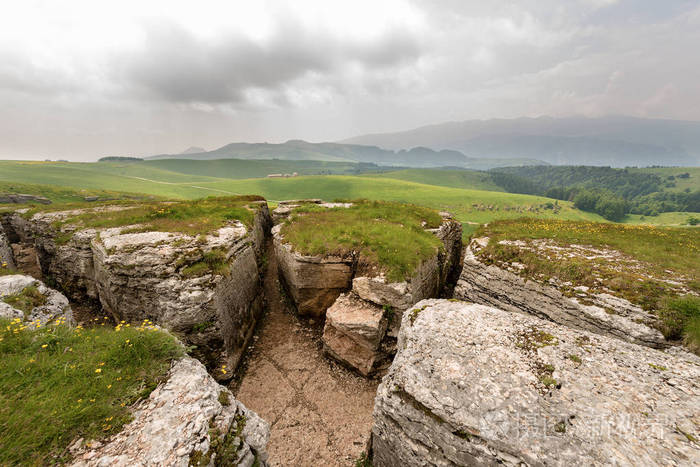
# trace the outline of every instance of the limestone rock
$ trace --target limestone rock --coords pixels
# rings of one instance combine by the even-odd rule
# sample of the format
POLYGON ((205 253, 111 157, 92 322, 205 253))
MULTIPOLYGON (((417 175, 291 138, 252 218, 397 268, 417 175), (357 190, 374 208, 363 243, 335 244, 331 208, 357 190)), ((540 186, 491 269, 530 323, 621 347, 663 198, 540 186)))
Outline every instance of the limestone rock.
POLYGON ((526 280, 516 274, 493 265, 486 265, 480 261, 474 251, 488 240, 478 238, 467 247, 462 272, 454 293, 456 298, 496 307, 504 310, 531 314, 567 326, 597 333, 652 347, 659 348, 668 345, 662 334, 657 330, 645 324, 656 319, 655 317, 621 298, 603 295, 597 296, 595 305, 584 305, 574 299, 564 296, 556 287, 530 280, 526 280), (605 309, 612 306, 615 313, 608 313, 605 309))
POLYGON ((42 273, 53 278, 63 291, 73 300, 97 302, 97 294, 94 276, 93 254, 91 243, 98 233, 96 229, 82 229, 73 225, 64 225, 58 230, 54 226, 56 222, 83 213, 109 211, 127 209, 127 206, 105 206, 88 209, 36 213, 30 218, 25 218, 22 211, 16 211, 8 217, 7 222, 19 241, 18 247, 26 251, 34 249, 42 273))
MULTIPOLYGON (((381 272, 364 273, 355 277, 357 266, 359 255, 353 252, 344 257, 303 255, 294 251, 292 246, 284 241, 281 234, 282 225, 277 225, 272 229, 275 251, 279 262, 281 278, 293 299, 300 314, 316 317, 322 316, 339 295, 351 288, 360 297, 381 306, 389 306, 398 310, 405 310, 414 303, 425 298, 438 296, 442 290, 448 277, 455 277, 459 272, 461 252, 461 224, 445 214, 441 227, 429 230, 443 241, 445 248, 434 256, 423 261, 409 280, 395 283, 388 282, 381 272)), ((277 216, 286 216, 302 202, 290 201, 282 204, 275 211, 277 216)), ((323 203, 318 200, 309 200, 320 206, 331 208, 338 207, 350 207, 351 203, 323 203)))
POLYGON ((316 317, 323 316, 326 310, 342 292, 350 289, 355 262, 353 257, 321 256, 302 255, 294 251, 290 244, 285 243, 281 235, 281 224, 272 228, 274 247, 282 280, 293 299, 300 315, 316 317))
POLYGON ((443 220, 439 228, 431 230, 443 243, 445 250, 439 260, 441 266, 440 271, 440 283, 444 285, 454 285, 458 280, 461 269, 461 259, 463 247, 462 238, 463 229, 461 223, 454 219, 451 214, 442 211, 443 220))
POLYGON ((409 281, 389 282, 384 274, 373 276, 357 276, 352 279, 352 291, 347 295, 341 295, 328 311, 327 320, 323 335, 324 349, 328 355, 366 376, 386 370, 396 350, 396 340, 401 324, 401 317, 404 311, 422 299, 438 297, 445 287, 447 279, 452 280, 458 275, 459 260, 461 256, 461 224, 451 219, 445 212, 440 228, 431 231, 443 241, 445 249, 421 263, 409 281), (370 342, 362 340, 355 330, 345 330, 343 320, 354 320, 357 314, 368 318, 373 315, 376 322, 381 319, 382 325, 373 327, 373 340, 370 342))
POLYGON ((6 193, 2 193, 0 196, 0 203, 9 203, 20 204, 32 202, 36 202, 42 204, 51 204, 51 200, 45 197, 36 195, 24 194, 6 193))
POLYGON ((387 325, 387 319, 383 309, 366 301, 358 299, 352 294, 342 294, 327 311, 323 337, 324 351, 336 359, 357 370, 365 376, 371 372, 378 353, 377 351, 386 331, 387 325))
POLYGON ((266 447, 269 437, 269 425, 233 397, 230 391, 217 383, 207 372, 203 365, 191 358, 187 357, 174 363, 164 384, 160 385, 135 411, 133 420, 122 431, 95 448, 82 447, 75 455, 73 465, 77 467, 98 466, 188 466, 191 459, 208 459, 229 465, 252 466, 257 461, 260 466, 267 466, 267 454, 266 447), (216 454, 211 448, 214 436, 230 446, 240 446, 235 453, 235 459, 216 459, 216 454))
POLYGON ((677 348, 661 351, 585 331, 575 330, 531 316, 479 305, 447 300, 424 300, 404 314, 396 358, 380 386, 375 403, 372 437, 373 463, 376 467, 432 465, 698 465, 700 459, 700 358, 677 348))
POLYGON ((15 265, 14 263, 12 249, 8 238, 5 233, 3 226, 0 223, 0 269, 14 269, 15 265))
POLYGON ((324 202, 320 199, 298 199, 294 200, 285 200, 279 202, 277 208, 272 211, 272 219, 274 224, 276 225, 282 222, 288 218, 294 209, 303 205, 314 204, 318 206, 327 208, 342 207, 348 207, 352 206, 352 203, 340 203, 324 202))
POLYGON ((0 276, 0 318, 9 319, 13 319, 18 318, 24 321, 28 322, 44 324, 60 317, 64 317, 69 324, 73 322, 72 311, 67 298, 59 292, 46 286, 43 282, 37 280, 32 277, 24 275, 17 274, 0 276), (13 307, 4 301, 7 297, 21 293, 29 286, 35 287, 40 294, 44 297, 43 304, 37 306, 25 313, 24 311, 13 307))
POLYGON ((363 299, 381 306, 389 306, 398 310, 403 310, 407 309, 414 303, 409 287, 409 283, 405 281, 396 283, 392 283, 387 281, 384 275, 372 277, 362 276, 354 278, 352 284, 352 291, 363 299))
MULTIPOLYGON (((102 307, 118 319, 134 322, 149 318, 155 323, 183 335, 186 343, 197 346, 194 354, 213 369, 225 365, 230 369, 235 368, 262 312, 261 280, 256 251, 262 251, 262 245, 256 245, 256 239, 242 223, 235 222, 203 237, 163 232, 122 233, 123 228, 107 229, 100 232, 100 236, 92 241, 96 286, 102 307), (205 257, 215 253, 220 254, 223 270, 215 272, 204 270, 200 273, 188 274, 186 268, 203 263, 205 257)), ((268 223, 266 209, 256 215, 256 223, 268 223)))

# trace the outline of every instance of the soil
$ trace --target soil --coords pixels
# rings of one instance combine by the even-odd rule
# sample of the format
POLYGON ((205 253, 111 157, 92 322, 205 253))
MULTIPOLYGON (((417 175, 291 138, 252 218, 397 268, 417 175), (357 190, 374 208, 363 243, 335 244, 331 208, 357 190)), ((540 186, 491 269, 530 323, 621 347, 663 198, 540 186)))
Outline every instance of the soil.
POLYGON ((275 257, 268 255, 269 260, 265 276, 266 312, 242 368, 242 376, 232 389, 241 402, 271 424, 271 435, 268 447, 270 466, 352 466, 366 450, 372 425, 372 413, 378 380, 367 380, 332 362, 323 355, 321 341, 322 325, 314 320, 302 321, 295 315, 280 286, 275 257))

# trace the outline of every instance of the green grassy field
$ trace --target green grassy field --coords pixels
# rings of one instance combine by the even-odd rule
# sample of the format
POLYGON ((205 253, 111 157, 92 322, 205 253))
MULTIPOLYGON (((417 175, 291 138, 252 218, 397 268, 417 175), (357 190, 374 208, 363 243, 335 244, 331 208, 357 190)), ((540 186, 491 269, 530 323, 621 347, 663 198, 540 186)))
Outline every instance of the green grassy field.
POLYGON ((20 193, 46 197, 54 203, 79 203, 85 201, 85 197, 97 197, 101 199, 150 199, 155 197, 152 195, 97 189, 82 189, 52 185, 40 184, 10 182, 0 180, 0 193, 20 193))
POLYGON ((403 170, 393 171, 377 174, 365 175, 365 176, 395 179, 431 185, 449 187, 503 192, 504 190, 493 182, 489 173, 469 170, 427 169, 405 169, 403 170))
POLYGON ((633 214, 629 214, 623 219, 622 223, 629 224, 638 224, 674 226, 682 226, 687 225, 688 219, 692 217, 700 218, 700 214, 696 213, 682 212, 664 212, 666 213, 661 213, 657 216, 645 216, 633 214))
MULTIPOLYGON (((559 202, 561 209, 558 213, 541 207, 554 201, 544 197, 514 194, 492 191, 438 186, 376 176, 305 176, 283 179, 254 178, 238 180, 183 174, 138 163, 61 163, 0 161, 0 181, 49 184, 81 190, 110 190, 149 194, 168 198, 191 199, 215 195, 258 194, 272 201, 297 198, 350 199, 362 198, 413 203, 436 209, 450 211, 463 223, 483 223, 496 219, 521 217, 526 214, 535 217, 580 220, 603 220, 600 216, 575 209, 568 202, 559 202)), ((427 171, 434 179, 435 175, 432 171, 427 171)))
POLYGON ((300 161, 278 160, 250 160, 228 159, 206 160, 164 159, 162 160, 151 160, 140 163, 140 165, 179 173, 219 178, 240 179, 265 177, 269 174, 291 174, 296 172, 300 175, 354 174, 372 169, 371 165, 346 162, 336 162, 304 160, 300 161))

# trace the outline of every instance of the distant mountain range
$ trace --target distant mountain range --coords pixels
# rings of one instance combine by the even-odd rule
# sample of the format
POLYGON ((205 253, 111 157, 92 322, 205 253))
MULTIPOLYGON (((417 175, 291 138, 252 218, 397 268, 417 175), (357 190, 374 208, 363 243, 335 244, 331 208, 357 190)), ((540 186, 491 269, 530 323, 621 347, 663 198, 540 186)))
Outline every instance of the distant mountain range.
POLYGON ((443 167, 447 166, 485 170, 496 167, 531 165, 540 165, 544 163, 540 160, 521 158, 471 158, 456 150, 435 150, 425 147, 415 147, 409 150, 401 149, 397 150, 380 148, 376 146, 338 143, 311 143, 300 140, 291 140, 281 144, 259 143, 232 143, 211 151, 193 152, 189 150, 179 154, 164 154, 147 157, 144 159, 193 159, 200 160, 223 159, 249 159, 309 160, 372 163, 382 166, 394 166, 423 168, 430 167, 443 167))
POLYGON ((551 164, 566 165, 639 166, 661 165, 700 166, 700 122, 611 116, 599 118, 572 117, 566 118, 556 118, 550 117, 461 121, 427 126, 401 132, 363 135, 340 141, 345 144, 371 145, 389 149, 422 146, 438 150, 452 150, 461 152, 470 158, 524 158, 541 160, 551 164))
POLYGON ((185 150, 178 154, 184 155, 187 154, 196 154, 205 152, 207 151, 203 148, 195 146, 191 146, 185 150))

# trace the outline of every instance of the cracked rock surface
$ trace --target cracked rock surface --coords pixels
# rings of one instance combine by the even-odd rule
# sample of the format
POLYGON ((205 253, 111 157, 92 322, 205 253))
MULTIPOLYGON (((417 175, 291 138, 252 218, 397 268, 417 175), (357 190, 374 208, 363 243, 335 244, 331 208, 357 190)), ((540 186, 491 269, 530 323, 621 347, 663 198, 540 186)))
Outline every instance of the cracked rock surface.
POLYGON ((373 459, 375 467, 433 465, 699 465, 700 455, 700 358, 675 347, 662 351, 589 332, 572 329, 525 314, 513 313, 482 305, 446 300, 423 300, 404 314, 395 360, 378 389, 374 410, 373 459))
POLYGON ((645 324, 657 318, 622 298, 606 294, 593 295, 593 305, 586 305, 562 294, 557 287, 531 280, 526 280, 515 273, 493 265, 487 265, 481 262, 475 252, 487 239, 475 239, 466 249, 462 272, 454 292, 456 298, 492 306, 508 311, 531 314, 567 326, 614 337, 631 342, 656 348, 664 347, 668 344, 661 332, 645 324), (606 309, 615 312, 610 314, 606 309))

